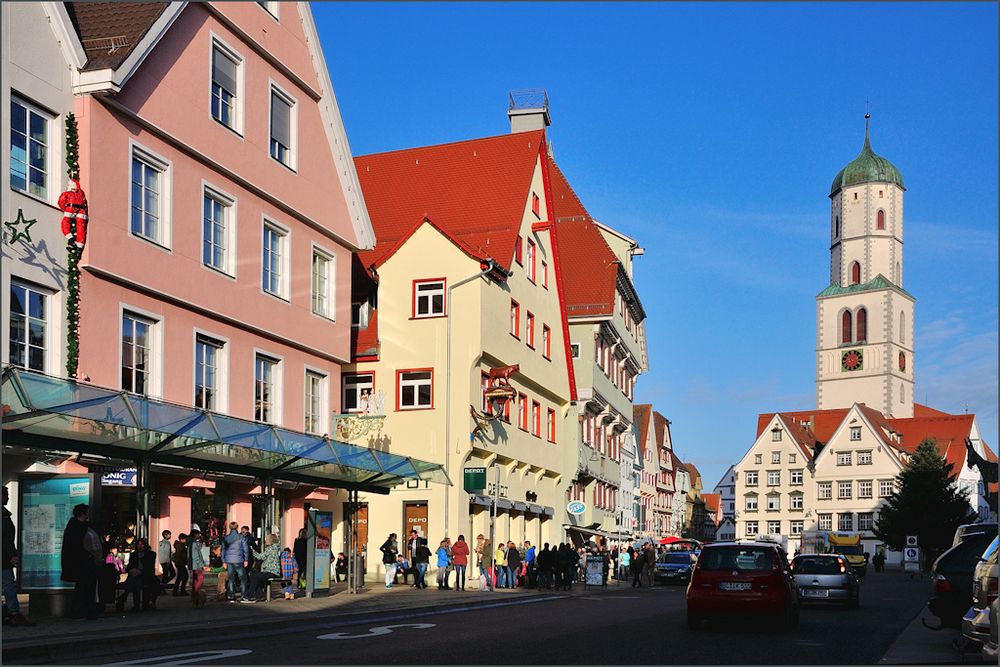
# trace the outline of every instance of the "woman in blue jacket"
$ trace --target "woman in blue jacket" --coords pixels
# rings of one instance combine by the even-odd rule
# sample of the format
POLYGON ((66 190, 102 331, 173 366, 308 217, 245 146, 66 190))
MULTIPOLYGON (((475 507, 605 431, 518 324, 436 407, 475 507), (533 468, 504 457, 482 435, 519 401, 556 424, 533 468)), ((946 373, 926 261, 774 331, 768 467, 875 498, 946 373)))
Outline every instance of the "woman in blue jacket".
POLYGON ((439 547, 436 552, 437 560, 437 580, 438 588, 442 590, 451 590, 448 584, 448 580, 450 572, 451 557, 450 538, 444 538, 440 543, 439 547))

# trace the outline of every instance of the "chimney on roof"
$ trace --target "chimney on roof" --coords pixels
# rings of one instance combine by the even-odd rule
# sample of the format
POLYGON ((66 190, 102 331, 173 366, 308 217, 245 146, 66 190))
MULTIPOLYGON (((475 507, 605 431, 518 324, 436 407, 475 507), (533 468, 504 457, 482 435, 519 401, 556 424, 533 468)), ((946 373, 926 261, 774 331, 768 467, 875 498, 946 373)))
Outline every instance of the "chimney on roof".
POLYGON ((511 124, 511 133, 517 133, 544 129, 551 124, 548 108, 548 100, 546 90, 539 88, 514 90, 509 92, 509 101, 507 114, 511 124))

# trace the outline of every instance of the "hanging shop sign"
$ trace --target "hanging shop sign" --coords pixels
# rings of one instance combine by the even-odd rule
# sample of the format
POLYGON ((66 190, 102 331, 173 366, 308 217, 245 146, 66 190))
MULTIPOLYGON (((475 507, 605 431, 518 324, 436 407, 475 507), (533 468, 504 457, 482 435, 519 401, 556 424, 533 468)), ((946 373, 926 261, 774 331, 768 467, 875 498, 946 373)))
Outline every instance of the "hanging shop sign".
POLYGON ((566 509, 569 514, 576 515, 581 515, 585 513, 586 509, 586 503, 582 501, 576 500, 577 501, 572 501, 567 504, 566 509))
POLYGON ((91 504, 91 478, 84 476, 66 476, 50 478, 21 478, 19 486, 21 491, 20 510, 21 567, 20 576, 22 589, 72 589, 75 584, 61 580, 61 555, 63 534, 77 504, 91 504))
POLYGON ((487 482, 486 477, 486 467, 466 467, 464 470, 464 488, 466 492, 473 493, 481 493, 486 487, 487 482))

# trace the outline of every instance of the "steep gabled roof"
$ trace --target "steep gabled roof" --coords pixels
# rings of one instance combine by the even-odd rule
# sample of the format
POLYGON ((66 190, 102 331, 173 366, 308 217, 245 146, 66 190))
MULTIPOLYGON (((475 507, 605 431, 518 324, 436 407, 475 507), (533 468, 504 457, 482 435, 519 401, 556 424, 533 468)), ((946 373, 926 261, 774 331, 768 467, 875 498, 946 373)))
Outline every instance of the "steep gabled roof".
POLYGON ((799 451, 809 460, 814 459, 817 442, 815 435, 809 426, 801 422, 782 413, 779 413, 778 417, 785 426, 789 436, 798 447, 799 451))
POLYGON ((82 71, 88 71, 118 67, 126 60, 146 33, 169 6, 168 2, 65 2, 65 6, 72 24, 82 43, 87 59, 82 71))
POLYGON ((666 441, 666 437, 668 420, 663 415, 655 411, 653 413, 653 418, 655 430, 655 438, 658 446, 662 444, 666 441))
POLYGON ((538 158, 544 154, 544 130, 538 130, 355 157, 355 165, 378 242, 376 249, 359 253, 365 267, 380 266, 425 222, 430 222, 467 254, 476 259, 491 257, 502 266, 509 268, 538 158))
POLYGON ((700 473, 696 467, 693 463, 683 463, 684 467, 687 469, 691 476, 692 482, 693 487, 701 482, 701 477, 700 473))
POLYGON ((567 316, 571 318, 589 316, 608 316, 614 313, 618 266, 617 259, 594 222, 586 220, 557 223, 560 239, 560 249, 566 283, 567 316))
MULTIPOLYGON (((841 423, 848 412, 847 408, 841 409, 817 410, 784 412, 780 413, 786 423, 791 420, 811 422, 810 429, 818 442, 827 442, 841 423)), ((761 435, 776 413, 760 413, 758 417, 756 439, 761 435)))
POLYGON ((965 439, 970 436, 975 416, 971 414, 949 415, 942 417, 933 417, 890 420, 893 426, 903 437, 896 447, 910 454, 914 453, 920 442, 928 438, 934 438, 939 452, 952 466, 952 474, 958 474, 966 461, 965 439))
POLYGON ((650 419, 652 412, 652 404, 633 404, 633 422, 638 428, 638 446, 641 458, 644 458, 646 443, 649 431, 650 419))
POLYGON ((701 495, 705 502, 706 510, 710 512, 714 515, 719 512, 721 500, 721 494, 715 493, 702 493, 701 495))

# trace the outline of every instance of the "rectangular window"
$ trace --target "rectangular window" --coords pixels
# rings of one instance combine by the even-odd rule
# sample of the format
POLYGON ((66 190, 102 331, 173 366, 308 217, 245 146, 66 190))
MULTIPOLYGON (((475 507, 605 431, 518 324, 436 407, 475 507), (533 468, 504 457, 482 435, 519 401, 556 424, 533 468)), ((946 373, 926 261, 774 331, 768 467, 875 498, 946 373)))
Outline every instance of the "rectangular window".
POLYGON ((141 395, 147 395, 151 387, 152 355, 152 330, 155 322, 127 311, 123 313, 121 342, 122 346, 122 390, 141 395))
POLYGON ((334 293, 332 276, 333 257, 314 248, 312 256, 311 287, 311 305, 313 314, 329 319, 333 319, 333 305, 334 293))
POLYGON ((571 357, 574 359, 580 359, 580 345, 576 343, 570 344, 571 357))
POLYGON ((790 523, 790 533, 793 535, 800 535, 803 531, 803 520, 792 520, 790 523))
POLYGON ((224 347, 224 342, 199 334, 196 336, 195 367, 195 407, 206 410, 220 411, 220 374, 221 358, 224 347))
POLYGON ((837 466, 847 466, 851 465, 852 453, 848 451, 849 452, 837 452, 837 466))
POLYGON ((850 481, 838 481, 838 499, 850 499, 852 496, 852 491, 853 483, 850 481))
POLYGON ((367 329, 368 325, 369 308, 367 302, 362 302, 360 303, 352 303, 351 310, 352 324, 352 328, 367 329))
POLYGON ((541 263, 541 283, 544 289, 548 289, 549 285, 548 274, 548 266, 544 259, 541 263))
POLYGON ((518 427, 524 431, 528 431, 528 401, 526 395, 518 393, 518 427))
POLYGON ((437 279, 433 280, 413 280, 413 318, 441 317, 445 315, 445 279, 437 279))
POLYGON ((860 531, 869 531, 874 529, 874 513, 858 513, 857 517, 858 519, 858 524, 857 529, 860 531))
POLYGON ((768 471, 767 476, 767 482, 768 486, 776 486, 780 484, 780 471, 768 471))
POLYGON ((838 531, 852 531, 854 528, 853 513, 842 513, 838 515, 838 531))
POLYGON ((745 474, 745 482, 747 486, 758 486, 758 473, 755 471, 747 471, 745 474))
POLYGON ((235 54, 217 43, 213 45, 212 54, 211 109, 211 114, 214 119, 234 131, 239 131, 237 120, 238 84, 238 70, 241 63, 235 54))
POLYGON ((523 239, 519 234, 516 239, 514 251, 514 259, 518 264, 523 266, 523 239))
POLYGON ((266 292, 284 299, 285 292, 285 264, 286 254, 285 245, 287 236, 285 231, 273 225, 265 223, 263 230, 262 251, 262 288, 266 292))
POLYGON ((277 392, 277 379, 278 360, 258 353, 255 357, 254 411, 254 419, 260 422, 275 423, 277 418, 276 410, 277 392))
POLYGON ((858 483, 858 498, 872 498, 873 489, 872 480, 859 480, 858 483))
POLYGON ((536 401, 532 401, 531 408, 531 421, 532 425, 531 432, 534 437, 541 437, 541 419, 540 404, 536 401))
POLYGON ((540 218, 540 197, 536 193, 532 192, 532 198, 531 209, 536 218, 540 218))
POLYGON ((790 509, 795 510, 803 510, 803 495, 800 493, 790 494, 790 509))
POLYGON ((536 281, 536 245, 530 238, 527 242, 527 266, 526 270, 528 279, 533 283, 536 281))
POLYGON ((529 310, 526 314, 526 341, 528 346, 533 349, 535 346, 535 317, 529 310))
POLYGON ((138 150, 133 147, 131 167, 130 204, 130 231, 134 235, 159 244, 164 244, 162 224, 162 198, 165 164, 138 150))
POLYGON ((859 451, 857 454, 857 465, 872 465, 872 450, 866 450, 864 451, 859 451))
POLYGON ((782 437, 782 431, 778 428, 776 428, 771 431, 772 435, 772 441, 776 442, 781 441, 782 437))
POLYGON ((291 98, 272 87, 270 105, 271 114, 270 123, 270 153, 271 157, 286 166, 293 167, 292 150, 292 137, 293 131, 292 122, 294 102, 291 98))
POLYGON ((886 498, 892 495, 894 490, 894 480, 879 480, 879 498, 886 498))
POLYGON ((767 524, 768 534, 781 534, 781 521, 768 521, 767 524))
POLYGON ((202 261, 204 265, 232 276, 235 267, 230 259, 231 245, 230 241, 233 223, 232 218, 232 212, 233 200, 206 188, 203 195, 203 226, 202 261))
POLYGON ((511 299, 510 312, 510 334, 516 338, 520 339, 520 305, 515 301, 511 299))
POLYGON ((803 485, 803 470, 790 470, 790 484, 795 485, 803 485))
POLYGON ((745 510, 751 512, 756 512, 758 508, 758 500, 756 495, 747 495, 745 498, 745 510))
POLYGON ((780 510, 780 496, 776 494, 772 494, 767 496, 767 510, 772 511, 780 510))
POLYGON ((746 521, 746 535, 749 537, 756 536, 758 533, 758 521, 746 521))
POLYGON ((762 464, 762 454, 759 454, 759 453, 754 455, 754 463, 758 465, 762 464))
POLYGON ((398 409, 402 410, 421 409, 428 409, 433 407, 433 373, 430 369, 422 371, 401 371, 397 373, 398 393, 398 409))
POLYGON ((771 459, 772 464, 779 464, 780 462, 780 456, 781 458, 780 452, 772 452, 771 459))
POLYGON ((554 443, 556 442, 556 426, 555 411, 552 409, 547 409, 547 438, 549 442, 554 443))
POLYGON ((542 333, 543 338, 542 345, 543 356, 547 359, 551 359, 551 328, 543 324, 542 333))
POLYGON ((45 199, 50 198, 48 176, 49 171, 50 123, 52 116, 12 94, 11 100, 10 169, 10 184, 11 188, 45 199))
POLYGON ((47 369, 48 327, 48 293, 11 279, 10 288, 9 346, 9 363, 15 366, 45 373, 47 369))
POLYGON ((818 514, 818 530, 832 530, 832 514, 826 513, 818 514))
POLYGON ((861 427, 850 427, 850 441, 861 441, 861 427))
POLYGON ((796 455, 795 453, 792 453, 788 454, 788 463, 791 464, 795 464, 796 462, 796 455))
POLYGON ((491 407, 490 403, 487 399, 486 393, 489 387, 489 375, 486 373, 481 373, 481 410, 483 414, 491 414, 491 407))
POLYGON ((823 482, 819 482, 817 486, 818 494, 818 498, 822 500, 825 499, 832 499, 832 482, 825 481, 823 482))
POLYGON ((325 390, 326 376, 312 371, 306 371, 305 376, 304 419, 304 432, 315 434, 321 434, 325 431, 324 426, 323 410, 325 390))
POLYGON ((342 380, 342 404, 341 408, 343 413, 356 413, 361 411, 361 407, 366 403, 373 392, 374 375, 370 373, 366 374, 343 375, 342 380))

